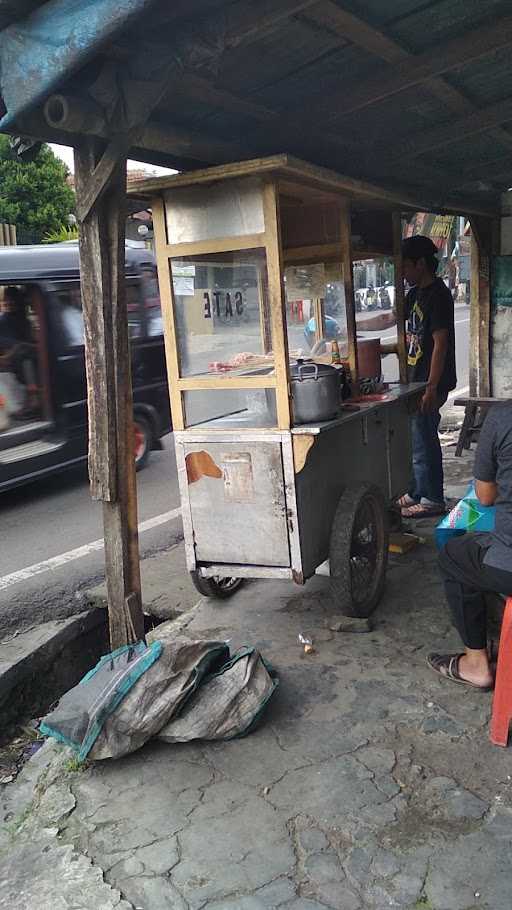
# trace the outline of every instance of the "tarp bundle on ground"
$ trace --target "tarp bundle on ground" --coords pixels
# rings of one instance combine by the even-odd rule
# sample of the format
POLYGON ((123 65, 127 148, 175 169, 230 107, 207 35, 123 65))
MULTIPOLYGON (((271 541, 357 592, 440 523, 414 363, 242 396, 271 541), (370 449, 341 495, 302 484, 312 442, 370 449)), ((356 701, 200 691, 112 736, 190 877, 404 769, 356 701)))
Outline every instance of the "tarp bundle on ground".
POLYGON ((462 535, 468 532, 484 532, 494 530, 495 522, 495 506, 485 507, 478 501, 473 481, 469 486, 464 496, 449 513, 438 524, 435 531, 435 538, 438 549, 442 549, 450 538, 462 535))
POLYGON ((63 696, 55 710, 45 717, 40 727, 41 731, 74 748, 80 760, 114 758, 133 752, 158 733, 165 741, 176 742, 194 739, 228 739, 248 733, 254 726, 277 685, 277 679, 271 674, 257 651, 245 647, 231 656, 226 642, 202 640, 168 639, 147 645, 142 642, 120 649, 102 658, 94 669, 75 687, 63 696))
POLYGON ((243 648, 238 651, 215 672, 195 692, 178 715, 173 717, 159 732, 158 738, 168 742, 183 742, 195 739, 210 740, 224 740, 247 734, 255 726, 277 685, 276 674, 268 668, 259 652, 251 648, 243 648))

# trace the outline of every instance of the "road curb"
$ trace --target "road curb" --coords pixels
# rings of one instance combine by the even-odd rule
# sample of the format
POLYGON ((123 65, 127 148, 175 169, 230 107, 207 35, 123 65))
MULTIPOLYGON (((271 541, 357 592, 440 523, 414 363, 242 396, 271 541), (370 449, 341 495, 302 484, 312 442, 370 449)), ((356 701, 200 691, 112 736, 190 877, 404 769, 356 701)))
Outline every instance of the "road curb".
POLYGON ((0 642, 0 731, 22 716, 38 716, 66 691, 79 682, 85 673, 95 665, 100 655, 108 650, 108 632, 106 611, 98 607, 65 619, 48 622, 20 634, 9 637, 0 642))

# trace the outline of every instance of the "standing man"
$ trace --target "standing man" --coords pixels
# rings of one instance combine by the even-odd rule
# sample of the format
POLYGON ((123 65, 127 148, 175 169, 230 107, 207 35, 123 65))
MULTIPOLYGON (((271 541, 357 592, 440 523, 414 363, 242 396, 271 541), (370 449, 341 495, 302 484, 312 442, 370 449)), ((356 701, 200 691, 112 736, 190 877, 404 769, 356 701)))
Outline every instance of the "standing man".
POLYGON ((427 387, 422 399, 419 412, 412 416, 413 478, 410 490, 399 500, 404 518, 415 518, 444 514, 445 509, 442 455, 438 433, 441 408, 447 400, 448 393, 456 387, 454 314, 454 305, 451 293, 442 280, 436 276, 438 266, 437 249, 429 237, 417 235, 402 241, 403 274, 410 287, 406 300, 406 325, 409 381, 414 382, 427 382, 427 387))
MULTIPOLYGON (((442 280, 436 276, 438 266, 437 249, 428 236, 416 235, 404 240, 402 244, 403 274, 410 287, 406 297, 405 308, 407 342, 408 376, 410 382, 424 382, 428 384, 422 399, 419 412, 412 417, 413 465, 411 487, 398 501, 404 518, 419 518, 444 514, 445 510, 442 456, 438 433, 440 418, 440 409, 446 401, 449 392, 456 387, 454 305, 451 293, 442 280)), ((358 329, 364 331, 379 331, 396 324, 396 312, 356 321, 358 329)), ((383 355, 397 352, 396 343, 380 347, 383 355)))

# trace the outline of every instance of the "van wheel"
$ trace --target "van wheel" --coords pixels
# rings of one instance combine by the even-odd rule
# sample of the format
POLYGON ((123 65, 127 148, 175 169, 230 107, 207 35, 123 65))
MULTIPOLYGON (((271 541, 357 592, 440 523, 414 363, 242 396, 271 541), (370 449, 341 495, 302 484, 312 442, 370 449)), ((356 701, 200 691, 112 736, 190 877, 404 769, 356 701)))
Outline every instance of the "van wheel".
POLYGON ((197 571, 191 571, 191 580, 198 591, 202 596, 223 599, 229 598, 240 588, 243 583, 244 579, 231 577, 222 577, 218 576, 211 578, 205 578, 197 571))
POLYGON ((144 417, 138 414, 134 414, 134 449, 136 470, 139 471, 147 464, 151 450, 153 434, 149 421, 144 417))

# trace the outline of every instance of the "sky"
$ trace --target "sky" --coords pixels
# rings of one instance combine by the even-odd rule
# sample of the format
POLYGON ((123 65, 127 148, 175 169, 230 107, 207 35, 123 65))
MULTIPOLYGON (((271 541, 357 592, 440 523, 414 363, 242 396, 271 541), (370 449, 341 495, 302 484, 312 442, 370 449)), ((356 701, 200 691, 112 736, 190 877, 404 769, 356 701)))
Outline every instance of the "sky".
MULTIPOLYGON (((74 171, 73 152, 73 148, 55 144, 51 144, 51 147, 56 155, 64 161, 72 173, 74 171)), ((130 160, 128 162, 128 168, 138 168, 143 167, 153 174, 159 175, 169 173, 177 173, 173 169, 150 165, 146 163, 130 160)))

